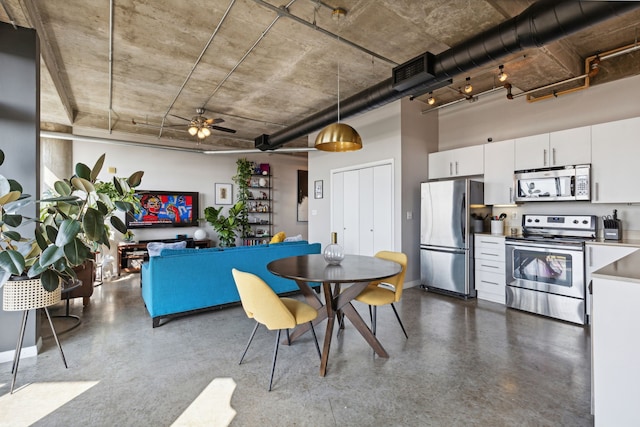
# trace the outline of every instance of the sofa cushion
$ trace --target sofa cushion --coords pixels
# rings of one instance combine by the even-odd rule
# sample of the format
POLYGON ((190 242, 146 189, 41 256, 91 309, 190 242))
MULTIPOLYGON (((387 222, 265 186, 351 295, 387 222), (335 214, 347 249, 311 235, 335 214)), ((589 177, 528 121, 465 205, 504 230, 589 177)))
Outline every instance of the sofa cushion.
POLYGON ((147 249, 149 257, 155 256, 159 256, 163 249, 182 249, 186 248, 187 242, 185 241, 181 241, 177 242, 168 243, 156 242, 151 242, 147 244, 147 249))
POLYGON ((284 240, 284 242, 298 242, 303 240, 303 238, 301 234, 297 234, 299 235, 288 237, 287 236, 284 240))
POLYGON ((283 242, 286 237, 286 234, 282 231, 277 233, 272 237, 272 238, 269 243, 278 243, 283 242))

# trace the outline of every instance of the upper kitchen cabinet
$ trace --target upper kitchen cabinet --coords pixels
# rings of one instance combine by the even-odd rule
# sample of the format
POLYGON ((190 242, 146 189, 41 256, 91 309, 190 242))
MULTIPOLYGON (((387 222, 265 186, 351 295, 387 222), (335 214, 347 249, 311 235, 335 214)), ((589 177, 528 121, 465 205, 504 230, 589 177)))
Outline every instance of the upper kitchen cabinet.
POLYGON ((592 203, 635 203, 640 202, 640 187, 638 183, 640 179, 640 169, 637 164, 640 157, 640 117, 594 125, 592 127, 592 203))
POLYGON ((484 171, 484 145, 476 145, 467 147, 433 153, 429 154, 428 162, 429 168, 429 179, 449 178, 476 175, 482 175, 484 171))
POLYGON ((591 163, 591 126, 576 128, 515 139, 515 171, 525 170, 591 163))
POLYGON ((488 205, 505 205, 514 203, 514 170, 515 140, 507 140, 485 144, 484 149, 484 203, 488 205))
POLYGON ((550 163, 551 167, 559 166, 591 164, 591 125, 582 127, 553 132, 549 133, 550 139, 549 143, 550 145, 550 163))

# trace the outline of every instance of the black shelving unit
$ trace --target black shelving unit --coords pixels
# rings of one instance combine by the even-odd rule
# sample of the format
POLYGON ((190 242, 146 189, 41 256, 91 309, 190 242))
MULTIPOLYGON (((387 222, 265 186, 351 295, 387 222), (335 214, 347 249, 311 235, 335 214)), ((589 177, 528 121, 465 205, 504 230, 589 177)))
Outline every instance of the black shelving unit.
POLYGON ((273 235, 273 197, 272 174, 253 174, 250 180, 249 191, 252 197, 247 201, 249 225, 252 234, 243 238, 243 244, 248 246, 268 243, 273 235))

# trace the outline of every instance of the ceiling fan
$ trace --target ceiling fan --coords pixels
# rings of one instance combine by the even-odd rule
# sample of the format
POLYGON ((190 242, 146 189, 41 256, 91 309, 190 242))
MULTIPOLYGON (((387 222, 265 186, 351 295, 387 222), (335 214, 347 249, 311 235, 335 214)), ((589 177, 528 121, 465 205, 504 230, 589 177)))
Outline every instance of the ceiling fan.
POLYGON ((208 119, 202 115, 206 112, 204 108, 197 108, 196 111, 197 115, 190 119, 171 114, 170 115, 179 119, 189 122, 188 131, 191 136, 196 136, 200 139, 204 139, 210 135, 211 135, 211 130, 216 130, 231 133, 236 133, 236 130, 216 125, 225 121, 221 118, 208 119))

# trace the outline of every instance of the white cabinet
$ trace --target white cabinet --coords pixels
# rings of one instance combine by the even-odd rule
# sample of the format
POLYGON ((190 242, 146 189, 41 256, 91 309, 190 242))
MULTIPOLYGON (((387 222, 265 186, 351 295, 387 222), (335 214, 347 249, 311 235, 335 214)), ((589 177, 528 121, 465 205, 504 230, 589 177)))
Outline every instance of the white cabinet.
POLYGON ((637 164, 640 157, 640 117, 595 125, 592 126, 592 188, 592 203, 635 203, 640 202, 640 169, 637 164))
POLYGON ((344 249, 346 254, 372 255, 381 250, 394 250, 393 227, 393 169, 391 164, 380 165, 332 173, 331 210, 331 217, 332 231, 338 232, 338 242, 344 249))
POLYGON ((549 167, 549 133, 536 135, 515 139, 515 170, 519 171, 523 170, 543 168, 549 167))
POLYGON ((428 179, 432 179, 478 175, 484 174, 484 145, 477 145, 475 146, 465 147, 456 149, 438 152, 429 154, 428 162, 429 168, 428 179))
MULTIPOLYGON (((588 290, 589 285, 592 279, 592 273, 597 270, 639 249, 637 247, 622 245, 598 244, 586 244, 586 251, 585 274, 585 282, 588 290)), ((587 291, 586 311, 590 321, 591 311, 591 293, 587 291)))
POLYGON ((515 139, 515 170, 523 170, 534 169, 591 163, 591 126, 585 126, 561 131, 548 133, 515 139))
POLYGON ((476 234, 474 246, 475 278, 475 286, 477 294, 477 298, 487 300, 505 305, 505 288, 506 284, 505 267, 505 240, 504 236, 493 236, 480 234, 476 234))
POLYGON ((549 163, 552 167, 557 166, 574 165, 587 164, 591 163, 591 126, 575 128, 549 133, 550 156, 549 163))
POLYGON ((515 140, 502 141, 485 144, 484 149, 484 203, 488 205, 514 204, 514 179, 513 181, 514 170, 515 140))

